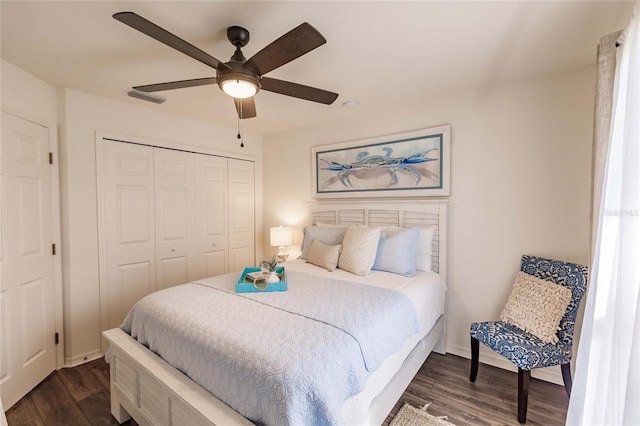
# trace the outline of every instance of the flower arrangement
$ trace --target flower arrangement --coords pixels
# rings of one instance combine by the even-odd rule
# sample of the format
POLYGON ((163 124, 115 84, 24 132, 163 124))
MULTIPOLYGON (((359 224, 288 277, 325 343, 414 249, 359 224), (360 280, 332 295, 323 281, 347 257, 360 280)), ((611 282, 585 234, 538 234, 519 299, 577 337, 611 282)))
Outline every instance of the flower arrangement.
POLYGON ((266 260, 262 260, 259 265, 260 267, 265 269, 270 272, 275 272, 278 264, 278 260, 275 254, 271 259, 266 260))

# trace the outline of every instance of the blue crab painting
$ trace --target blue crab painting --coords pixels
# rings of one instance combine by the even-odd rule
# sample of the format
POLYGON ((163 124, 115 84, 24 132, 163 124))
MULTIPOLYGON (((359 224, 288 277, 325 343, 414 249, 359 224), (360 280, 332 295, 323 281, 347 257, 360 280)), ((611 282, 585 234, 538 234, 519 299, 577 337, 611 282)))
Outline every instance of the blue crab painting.
POLYGON ((366 151, 362 151, 356 154, 354 161, 345 163, 323 159, 318 159, 327 166, 319 169, 338 173, 326 180, 322 186, 326 188, 339 181, 345 188, 354 188, 350 180, 352 176, 362 179, 371 179, 385 175, 389 176, 388 188, 397 185, 399 181, 399 173, 407 174, 415 178, 415 187, 420 183, 423 177, 437 179, 438 175, 432 171, 425 168, 417 168, 418 164, 439 161, 439 148, 432 148, 405 156, 392 156, 394 150, 387 146, 382 146, 383 155, 376 155, 366 151))

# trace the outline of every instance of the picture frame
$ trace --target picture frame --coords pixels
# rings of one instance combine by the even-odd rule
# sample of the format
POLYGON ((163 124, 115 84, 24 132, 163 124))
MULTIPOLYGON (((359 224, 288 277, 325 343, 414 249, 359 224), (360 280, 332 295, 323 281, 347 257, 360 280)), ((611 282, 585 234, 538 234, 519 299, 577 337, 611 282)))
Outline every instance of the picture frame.
POLYGON ((404 197, 441 197, 450 195, 450 124, 413 131, 346 142, 312 147, 312 195, 314 199, 335 198, 404 197))

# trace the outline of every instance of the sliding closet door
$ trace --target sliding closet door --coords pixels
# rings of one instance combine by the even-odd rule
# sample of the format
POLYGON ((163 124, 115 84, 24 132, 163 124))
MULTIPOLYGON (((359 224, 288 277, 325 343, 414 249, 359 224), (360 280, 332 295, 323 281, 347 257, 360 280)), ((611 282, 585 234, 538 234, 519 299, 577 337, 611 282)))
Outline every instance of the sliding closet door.
POLYGON ((120 142, 101 140, 99 144, 99 214, 102 225, 100 230, 101 322, 103 330, 118 326, 135 303, 146 295, 154 291, 208 277, 241 270, 248 266, 255 266, 254 162, 120 142))
POLYGON ((144 146, 108 141, 104 140, 100 148, 102 161, 99 174, 101 194, 99 212, 104 231, 101 236, 106 241, 100 246, 104 249, 101 255, 101 304, 103 329, 117 327, 135 303, 144 296, 156 290, 154 174, 153 148, 144 146))
POLYGON ((227 213, 227 158, 198 154, 194 154, 195 168, 195 220, 196 234, 192 246, 193 251, 192 256, 194 264, 193 274, 188 280, 196 280, 201 278, 223 274, 227 272, 228 252, 227 213))
POLYGON ((157 290, 188 282, 195 273, 191 271, 196 267, 190 259, 190 244, 195 239, 194 164, 194 154, 185 152, 158 148, 154 148, 155 205, 156 235, 156 264, 157 290))
POLYGON ((254 163, 249 161, 228 159, 228 170, 229 182, 228 186, 229 206, 229 271, 239 271, 246 267, 255 265, 255 239, 254 210, 255 206, 254 197, 254 163))

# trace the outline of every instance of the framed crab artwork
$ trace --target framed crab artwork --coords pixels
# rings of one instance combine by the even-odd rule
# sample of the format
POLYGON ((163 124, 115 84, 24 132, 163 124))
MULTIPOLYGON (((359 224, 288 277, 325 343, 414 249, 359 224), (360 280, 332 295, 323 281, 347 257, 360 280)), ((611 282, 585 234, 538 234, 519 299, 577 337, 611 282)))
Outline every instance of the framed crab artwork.
POLYGON ((397 197, 441 197, 450 195, 450 125, 445 125, 408 132, 335 144, 312 147, 312 187, 313 198, 397 197))

